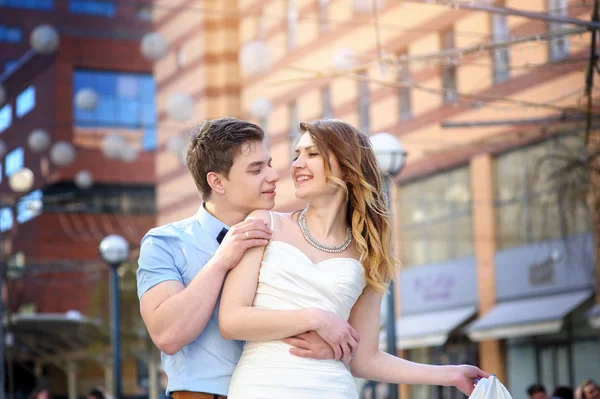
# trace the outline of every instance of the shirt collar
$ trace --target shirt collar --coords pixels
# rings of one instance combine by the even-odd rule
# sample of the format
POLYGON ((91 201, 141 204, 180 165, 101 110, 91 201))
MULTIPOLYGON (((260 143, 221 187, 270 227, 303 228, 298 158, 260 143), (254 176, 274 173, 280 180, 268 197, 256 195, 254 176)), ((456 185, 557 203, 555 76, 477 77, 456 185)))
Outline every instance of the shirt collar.
POLYGON ((230 229, 230 227, 209 213, 205 208, 205 203, 203 202, 196 214, 196 218, 199 223, 203 229, 209 233, 215 240, 223 228, 230 229))

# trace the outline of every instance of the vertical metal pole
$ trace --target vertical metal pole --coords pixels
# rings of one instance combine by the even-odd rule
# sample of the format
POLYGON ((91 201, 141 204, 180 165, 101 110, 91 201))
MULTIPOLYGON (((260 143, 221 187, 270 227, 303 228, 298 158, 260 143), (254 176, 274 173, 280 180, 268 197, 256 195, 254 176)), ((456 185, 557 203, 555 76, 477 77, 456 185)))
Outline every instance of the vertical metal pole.
MULTIPOLYGON (((386 297, 387 301, 387 344, 388 352, 394 356, 397 356, 395 320, 395 295, 394 282, 391 282, 389 286, 389 290, 386 297)), ((389 211, 390 219, 390 223, 393 225, 391 191, 392 178, 386 174, 384 183, 386 199, 389 211)), ((389 384, 389 398, 394 399, 398 398, 398 384, 389 384)), ((393 240, 392 242, 392 249, 393 247, 393 240)))
POLYGON ((113 397, 116 399, 120 399, 122 394, 121 387, 121 352, 120 348, 121 344, 120 335, 120 298, 119 289, 118 264, 110 265, 110 281, 111 315, 111 321, 110 325, 111 331, 111 340, 113 356, 113 397))
POLYGON ((5 399, 5 368, 4 343, 5 339, 4 332, 4 319, 5 315, 4 304, 4 298, 3 294, 5 262, 4 255, 4 235, 0 235, 0 399, 5 399))

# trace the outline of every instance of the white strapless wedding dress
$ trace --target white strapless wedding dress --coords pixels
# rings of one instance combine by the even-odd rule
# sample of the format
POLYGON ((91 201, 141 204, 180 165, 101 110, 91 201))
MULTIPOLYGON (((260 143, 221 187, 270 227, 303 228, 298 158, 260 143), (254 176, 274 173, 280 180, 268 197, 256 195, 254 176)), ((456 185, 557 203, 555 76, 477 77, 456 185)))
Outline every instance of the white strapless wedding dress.
MULTIPOLYGON (((360 262, 351 258, 331 258, 315 264, 305 254, 295 247, 282 241, 271 241, 266 248, 260 271, 257 290, 253 303, 258 308, 278 310, 295 310, 305 308, 319 308, 333 312, 347 320, 353 306, 365 287, 366 282, 364 268, 360 262)), ((341 361, 331 360, 318 360, 296 357, 289 353, 290 346, 279 340, 264 342, 247 342, 240 360, 232 377, 228 397, 232 399, 288 399, 305 398, 354 399, 358 397, 355 383, 351 374, 341 361)))

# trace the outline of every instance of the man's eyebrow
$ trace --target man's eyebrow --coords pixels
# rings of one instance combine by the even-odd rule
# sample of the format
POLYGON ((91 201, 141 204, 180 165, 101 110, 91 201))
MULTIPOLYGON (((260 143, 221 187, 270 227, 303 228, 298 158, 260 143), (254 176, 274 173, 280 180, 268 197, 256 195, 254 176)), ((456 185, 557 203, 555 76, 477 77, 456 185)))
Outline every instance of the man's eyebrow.
MULTIPOLYGON (((256 161, 249 163, 247 167, 250 168, 263 165, 264 163, 265 165, 265 161, 256 161)), ((267 163, 272 161, 272 158, 269 158, 269 161, 267 163)))

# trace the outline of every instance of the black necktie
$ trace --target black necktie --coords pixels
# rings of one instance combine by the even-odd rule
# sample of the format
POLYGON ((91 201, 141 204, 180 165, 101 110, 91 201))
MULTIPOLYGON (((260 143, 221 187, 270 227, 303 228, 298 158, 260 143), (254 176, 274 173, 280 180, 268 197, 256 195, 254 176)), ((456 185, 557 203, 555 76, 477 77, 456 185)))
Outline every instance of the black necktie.
POLYGON ((222 229, 218 235, 216 239, 217 240, 219 244, 221 244, 224 238, 228 231, 228 229, 224 228, 222 228, 222 229))

